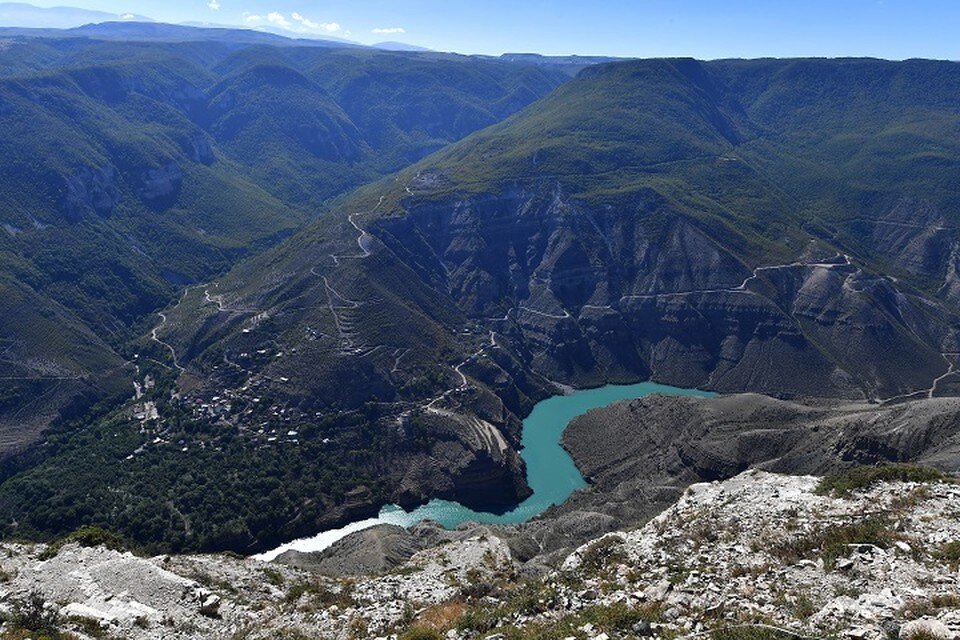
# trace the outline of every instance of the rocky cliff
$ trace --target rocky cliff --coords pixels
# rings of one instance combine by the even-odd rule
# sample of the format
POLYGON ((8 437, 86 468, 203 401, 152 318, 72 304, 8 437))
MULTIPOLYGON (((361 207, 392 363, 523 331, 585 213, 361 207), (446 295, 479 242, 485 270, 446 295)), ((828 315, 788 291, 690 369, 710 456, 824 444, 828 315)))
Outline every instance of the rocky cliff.
POLYGON ((446 638, 450 640, 557 637, 596 640, 645 637, 782 639, 815 637, 949 639, 960 635, 960 602, 956 567, 960 534, 954 515, 960 507, 960 490, 951 477, 927 474, 911 481, 875 478, 837 492, 815 478, 748 471, 727 481, 693 485, 681 498, 642 528, 607 535, 582 545, 546 575, 528 579, 504 542, 483 528, 441 536, 442 544, 418 551, 396 570, 344 579, 324 578, 306 570, 225 556, 139 557, 105 548, 5 545, 2 591, 6 633, 49 633, 51 628, 69 629, 79 637, 172 638, 446 638))

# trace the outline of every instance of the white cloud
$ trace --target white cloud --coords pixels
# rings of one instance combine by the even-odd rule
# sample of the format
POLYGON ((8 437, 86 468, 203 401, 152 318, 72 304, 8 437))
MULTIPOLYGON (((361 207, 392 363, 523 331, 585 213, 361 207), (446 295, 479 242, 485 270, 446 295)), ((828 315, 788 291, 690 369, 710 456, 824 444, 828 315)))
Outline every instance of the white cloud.
POLYGON ((289 29, 292 25, 286 17, 282 14, 278 12, 274 11, 267 15, 267 21, 272 24, 280 27, 289 29))
POLYGON ((307 30, 312 31, 328 33, 334 33, 341 30, 341 25, 335 22, 323 23, 318 23, 307 18, 296 12, 292 14, 292 18, 307 30))
MULTIPOLYGON (((243 16, 246 23, 252 26, 260 26, 267 25, 280 28, 298 34, 331 34, 339 32, 343 29, 340 24, 335 22, 317 22, 308 18, 297 12, 292 13, 289 18, 284 14, 275 11, 265 15, 246 13, 243 16)), ((220 0, 209 0, 214 3, 220 0)))
POLYGON ((209 8, 214 11, 218 11, 221 7, 219 0, 209 0, 208 5, 209 8))
POLYGON ((378 34, 402 34, 406 33, 405 29, 401 27, 384 27, 380 28, 374 28, 371 33, 378 34))
POLYGON ((131 13, 125 13, 120 16, 121 21, 131 21, 136 19, 135 15, 131 13))

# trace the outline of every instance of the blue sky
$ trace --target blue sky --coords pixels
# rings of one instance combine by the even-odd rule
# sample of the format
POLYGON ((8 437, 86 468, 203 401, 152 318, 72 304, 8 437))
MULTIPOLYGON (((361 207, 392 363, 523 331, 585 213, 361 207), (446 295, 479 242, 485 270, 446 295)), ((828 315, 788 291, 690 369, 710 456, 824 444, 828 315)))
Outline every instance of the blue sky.
POLYGON ((266 26, 300 32, 332 35, 369 43, 385 40, 400 40, 440 50, 492 54, 529 50, 547 54, 594 54, 641 57, 687 55, 701 58, 821 55, 825 56, 863 55, 899 59, 910 57, 960 59, 960 0, 446 0, 58 0, 33 2, 42 6, 70 5, 118 13, 132 12, 168 22, 200 21, 231 25, 266 26))

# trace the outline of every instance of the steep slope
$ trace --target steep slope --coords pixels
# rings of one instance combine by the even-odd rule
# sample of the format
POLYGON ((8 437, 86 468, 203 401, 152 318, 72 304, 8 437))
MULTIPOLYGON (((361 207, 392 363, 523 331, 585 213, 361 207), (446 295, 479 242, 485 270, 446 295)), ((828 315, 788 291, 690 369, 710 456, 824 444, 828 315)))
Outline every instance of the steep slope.
MULTIPOLYGON (((650 60, 593 67, 528 108, 332 205, 333 214, 215 282, 188 290, 141 351, 178 367, 176 385, 156 392, 159 419, 148 426, 128 422, 125 446, 135 461, 110 478, 111 487, 152 485, 147 501, 169 499, 180 512, 205 510, 227 517, 219 497, 196 506, 178 497, 179 472, 209 462, 209 451, 230 451, 216 460, 230 501, 255 495, 244 475, 284 460, 283 472, 311 478, 277 487, 266 516, 246 513, 228 526, 232 536, 200 538, 174 522, 164 534, 187 546, 222 545, 257 550, 275 539, 341 522, 391 499, 407 506, 437 495, 485 508, 503 508, 525 494, 517 453, 519 418, 559 384, 589 385, 642 379, 725 392, 752 391, 784 396, 846 397, 880 402, 952 393, 956 388, 956 309, 921 278, 883 270, 898 257, 851 241, 859 232, 849 224, 873 210, 876 183, 862 183, 851 157, 862 152, 876 180, 902 171, 904 178, 885 182, 889 201, 924 200, 953 218, 951 164, 928 170, 925 157, 939 153, 934 134, 909 137, 909 153, 885 153, 880 145, 838 151, 840 140, 869 141, 916 121, 934 123, 934 132, 959 121, 956 104, 915 88, 939 84, 949 94, 960 65, 869 61, 775 61, 704 63, 688 60, 650 60), (818 118, 802 119, 811 84, 839 97, 818 118), (790 79, 796 68, 814 75, 809 84, 790 79), (763 110, 765 93, 784 113, 763 110), (840 113, 848 102, 857 116, 840 113)), ((82 457, 55 460, 2 489, 14 506, 38 483, 72 473, 83 489, 54 491, 47 499, 83 491, 84 500, 115 500, 82 457)), ((56 510, 28 522, 36 532, 62 528, 56 510)), ((116 518, 104 522, 155 542, 116 518)), ((103 430, 125 424, 117 414, 103 430)))
POLYGON ((960 80, 954 64, 917 59, 894 65, 871 60, 801 60, 787 64, 723 62, 716 65, 735 88, 751 118, 765 128, 765 136, 740 151, 767 166, 781 188, 805 211, 817 216, 831 237, 877 263, 884 272, 911 280, 955 303, 956 213, 960 204, 960 190, 956 184, 958 148, 956 95, 960 89, 960 80))
MULTIPOLYGON (((423 155, 420 126, 434 127, 435 114, 424 111, 426 105, 445 104, 449 110, 483 109, 484 116, 437 129, 429 140, 439 147, 536 99, 562 80, 562 76, 522 66, 446 56, 422 57, 410 54, 349 55, 315 47, 248 46, 236 41, 166 43, 27 38, 5 41, 0 56, 11 61, 0 84, 0 124, 7 133, 0 142, 0 151, 6 159, 0 171, 0 273, 44 299, 44 305, 63 306, 113 350, 119 349, 150 313, 176 299, 186 284, 205 282, 242 258, 261 251, 320 215, 327 200, 423 155), (386 112, 383 102, 362 108, 345 99, 350 114, 326 87, 345 75, 367 73, 371 93, 396 85, 394 108, 406 110, 402 122, 386 112), (382 134, 370 124, 393 123, 395 155, 381 154, 382 134), (440 67, 445 73, 418 89, 421 78, 440 67), (530 92, 516 96, 516 84, 529 81, 530 92)), ((25 317, 4 315, 5 339, 19 341, 19 358, 58 363, 60 347, 42 340, 34 342, 25 317)), ((52 417, 71 397, 62 389, 38 414, 52 417)), ((12 407, 21 416, 25 407, 12 407)))
POLYGON ((97 336, 74 314, 19 282, 0 276, 0 293, 5 311, 0 317, 0 382, 0 447, 6 454, 21 453, 38 438, 43 428, 55 420, 79 418, 86 404, 109 395, 117 396, 128 390, 128 381, 134 373, 133 367, 126 368, 124 361, 110 346, 97 336), (39 344, 44 345, 41 351, 35 347, 39 344))

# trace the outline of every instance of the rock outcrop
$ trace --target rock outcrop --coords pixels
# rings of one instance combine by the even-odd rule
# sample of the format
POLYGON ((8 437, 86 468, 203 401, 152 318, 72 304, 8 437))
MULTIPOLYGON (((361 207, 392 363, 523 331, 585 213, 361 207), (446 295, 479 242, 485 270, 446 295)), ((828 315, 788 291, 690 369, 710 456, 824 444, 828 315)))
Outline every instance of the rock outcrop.
MULTIPOLYGON (((853 466, 895 462, 921 464, 954 472, 960 467, 960 400, 950 398, 922 400, 886 406, 838 403, 801 404, 753 394, 708 398, 650 396, 597 409, 575 419, 564 432, 563 444, 591 485, 545 517, 518 527, 507 534, 516 545, 523 539, 539 540, 536 550, 541 559, 549 559, 585 539, 563 523, 584 519, 609 531, 639 525, 675 501, 690 484, 728 479, 750 468, 789 474, 824 474, 853 466)), ((593 536, 604 532, 593 529, 593 536)))
POLYGON ((890 638, 956 638, 960 632, 960 578, 956 570, 960 537, 960 486, 947 476, 911 482, 879 480, 838 496, 820 489, 817 477, 780 475, 751 470, 726 481, 692 485, 679 500, 640 529, 604 535, 581 546, 548 573, 530 578, 491 529, 444 533, 428 526, 409 532, 387 528, 364 532, 338 550, 361 560, 364 545, 385 545, 402 564, 397 568, 359 562, 351 578, 322 578, 323 563, 287 557, 286 564, 269 564, 228 556, 165 556, 143 558, 116 551, 69 544, 55 552, 42 546, 7 545, 0 566, 6 579, 0 587, 4 609, 12 615, 5 629, 12 632, 32 594, 60 617, 57 623, 84 638, 106 633, 138 640, 157 638, 356 638, 441 637, 454 640, 533 636, 546 630, 579 639, 728 637, 723 633, 761 631, 774 638, 837 637, 870 640, 890 638))
POLYGON ((60 210, 70 222, 76 222, 88 215, 94 214, 104 216, 108 215, 121 199, 116 168, 110 164, 100 168, 86 167, 79 168, 64 179, 64 188, 59 205, 60 210))
POLYGON ((152 207, 163 208, 171 205, 177 199, 183 178, 183 173, 179 164, 175 160, 171 160, 159 167, 142 170, 138 176, 138 196, 152 207))

